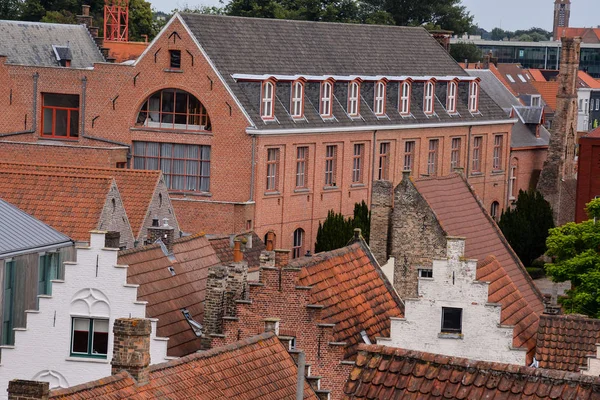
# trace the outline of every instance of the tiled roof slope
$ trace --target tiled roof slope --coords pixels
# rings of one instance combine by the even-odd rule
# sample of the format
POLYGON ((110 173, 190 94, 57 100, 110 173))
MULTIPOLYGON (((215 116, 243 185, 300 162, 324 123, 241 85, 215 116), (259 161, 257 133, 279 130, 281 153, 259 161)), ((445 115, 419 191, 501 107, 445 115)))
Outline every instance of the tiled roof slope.
POLYGON ((102 176, 114 178, 117 184, 134 236, 137 238, 144 227, 143 224, 158 183, 161 175, 161 171, 154 171, 108 168, 94 168, 71 166, 57 166, 41 164, 7 163, 5 162, 0 162, 0 170, 27 171, 35 171, 45 173, 69 175, 92 176, 102 176))
MULTIPOLYGON (((221 262, 225 264, 233 262, 233 254, 232 237, 229 235, 206 235, 211 245, 215 251, 221 262)), ((255 268, 260 266, 260 254, 266 247, 265 245, 255 232, 251 232, 252 238, 252 247, 250 248, 243 246, 242 248, 244 259, 248 264, 249 268, 255 268)), ((248 234, 241 234, 239 235, 235 235, 235 237, 242 238, 248 234)))
POLYGON ((168 347, 168 355, 182 357, 200 349, 200 340, 196 336, 182 313, 181 309, 186 308, 195 320, 201 322, 203 318, 205 292, 209 266, 219 265, 220 261, 204 235, 194 235, 174 240, 172 258, 165 255, 159 244, 154 244, 130 250, 120 251, 118 259, 119 264, 128 265, 128 282, 140 285, 138 289, 138 300, 147 301, 146 313, 148 318, 158 318, 157 336, 169 338, 168 347), (175 269, 175 276, 167 268, 171 266, 175 269))
MULTIPOLYGON (((460 86, 459 95, 464 101, 457 101, 460 118, 453 117, 444 111, 441 102, 436 103, 437 117, 426 117, 422 110, 423 94, 422 83, 414 84, 411 110, 415 118, 402 118, 398 112, 392 112, 393 107, 388 107, 388 118, 377 118, 365 101, 371 95, 373 83, 363 83, 361 114, 361 119, 350 119, 341 104, 347 104, 336 89, 345 85, 334 85, 334 97, 340 100, 333 102, 333 120, 324 121, 310 101, 306 101, 305 114, 306 120, 294 121, 286 109, 289 99, 289 85, 277 85, 276 96, 281 96, 275 107, 276 123, 265 124, 260 117, 261 82, 239 82, 232 78, 233 74, 273 75, 368 76, 468 76, 463 70, 424 28, 357 24, 348 24, 219 16, 196 14, 181 14, 182 18, 232 90, 258 129, 298 129, 334 126, 343 127, 402 125, 421 123, 484 121, 507 119, 502 111, 483 90, 480 94, 479 108, 482 113, 473 115, 467 109, 465 84, 460 86)), ((319 95, 319 83, 309 82, 306 86, 305 97, 316 99, 319 95)), ((388 88, 388 102, 397 101, 397 82, 393 88, 388 88)))
POLYGON ((584 71, 578 71, 578 76, 579 80, 584 82, 589 88, 596 89, 600 89, 600 82, 595 79, 587 73, 584 71))
POLYGON ((0 170, 0 197, 55 229, 77 241, 89 241, 89 231, 98 228, 103 208, 107 200, 107 196, 114 182, 113 178, 90 176, 73 176, 58 174, 48 174, 33 172, 24 172, 0 170))
POLYGON ((508 364, 485 362, 381 346, 361 344, 354 369, 351 371, 344 389, 346 399, 421 399, 463 399, 476 400, 501 399, 505 400, 520 399, 538 400, 543 399, 576 399, 583 400, 600 398, 600 378, 561 371, 546 370, 508 364))
MULTIPOLYGON (((151 366, 149 384, 138 386, 128 373, 123 372, 111 377, 65 389, 52 390, 50 399, 71 399, 75 400, 96 399, 108 400, 119 399, 144 400, 155 399, 167 399, 171 400, 188 399, 211 400, 231 399, 242 400, 296 400, 296 391, 297 367, 289 353, 273 333, 266 333, 225 346, 164 363, 151 366)), ((305 383, 303 399, 314 400, 318 399, 313 390, 305 383)))
POLYGON ((488 69, 470 69, 465 71, 471 76, 479 77, 481 80, 481 88, 486 91, 498 105, 504 109, 512 109, 513 106, 521 106, 522 104, 511 92, 508 87, 505 86, 492 71, 488 69))
POLYGON ((596 354, 596 345, 599 341, 600 327, 600 320, 577 315, 541 315, 537 337, 537 343, 536 358, 542 368, 546 368, 570 371, 579 371, 581 366, 587 366, 587 356, 596 354))
POLYGON ((4 200, 0 199, 0 258, 9 257, 14 254, 50 246, 63 247, 73 244, 70 238, 47 225, 4 200))
POLYGON ((557 96, 559 88, 559 82, 557 81, 539 82, 535 81, 537 82, 532 82, 532 84, 540 94, 547 105, 553 110, 555 110, 557 105, 557 96))
POLYGON ((476 278, 479 281, 491 282, 488 289, 488 301, 492 303, 497 303, 502 305, 501 314, 501 324, 504 325, 514 326, 513 337, 513 348, 527 348, 527 364, 531 363, 535 354, 536 340, 539 320, 539 316, 531 309, 519 291, 498 261, 494 256, 489 256, 484 260, 480 260, 477 267, 476 278))
POLYGON ((324 322, 335 324, 334 336, 337 342, 346 342, 346 356, 351 358, 356 354, 357 346, 362 340, 360 332, 364 329, 372 342, 377 337, 390 337, 390 317, 403 317, 403 307, 399 298, 376 262, 367 246, 362 241, 337 250, 317 254, 311 257, 305 257, 292 261, 288 267, 293 268, 302 268, 298 281, 301 286, 312 286, 311 297, 313 304, 325 306, 320 315, 324 322))
POLYGON ((421 178, 415 181, 416 188, 424 197, 436 215, 443 229, 451 236, 466 237, 466 244, 465 255, 469 258, 483 260, 491 254, 495 256, 535 313, 541 314, 544 310, 542 296, 522 264, 506 240, 498 227, 481 204, 473 190, 458 173, 442 177, 421 178))
POLYGON ((60 24, 33 22, 0 20, 0 55, 7 56, 7 63, 34 66, 55 66, 59 65, 53 50, 52 46, 68 46, 72 55, 71 68, 87 68, 92 67, 94 63, 105 62, 104 58, 85 26, 81 25, 60 24))

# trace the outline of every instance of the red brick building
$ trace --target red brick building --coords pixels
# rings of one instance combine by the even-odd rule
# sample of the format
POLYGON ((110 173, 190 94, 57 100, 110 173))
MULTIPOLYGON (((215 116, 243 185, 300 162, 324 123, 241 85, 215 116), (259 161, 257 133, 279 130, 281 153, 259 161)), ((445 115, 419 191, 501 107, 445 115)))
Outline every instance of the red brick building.
POLYGON ((0 22, 0 37, 0 80, 7 95, 0 97, 0 152, 6 160, 93 166, 162 170, 181 229, 188 232, 229 233, 253 229, 261 236, 273 229, 278 247, 293 248, 295 256, 312 249, 318 225, 330 209, 350 215, 356 202, 371 200, 371 181, 381 179, 399 183, 402 169, 411 169, 414 176, 447 174, 457 167, 463 168, 484 204, 498 202, 501 210, 506 204, 511 129, 513 122, 479 85, 479 79, 468 76, 424 29, 416 28, 334 24, 197 15, 175 15, 137 61, 114 64, 106 63, 83 27, 33 23, 19 27, 9 21, 0 22), (26 40, 35 30, 37 47, 33 49, 26 40))
POLYGON ((575 214, 575 222, 581 222, 589 219, 585 210, 585 205, 598 196, 600 196, 600 165, 597 160, 600 160, 600 127, 579 139, 579 150, 576 205, 575 214))

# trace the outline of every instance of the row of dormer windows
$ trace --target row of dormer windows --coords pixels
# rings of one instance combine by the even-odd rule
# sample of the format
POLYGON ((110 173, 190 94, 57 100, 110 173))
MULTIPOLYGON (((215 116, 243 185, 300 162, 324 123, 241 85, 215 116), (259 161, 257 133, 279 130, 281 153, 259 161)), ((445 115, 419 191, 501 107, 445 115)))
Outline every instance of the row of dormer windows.
MULTIPOLYGON (((274 119, 275 92, 275 81, 267 80, 262 83, 261 98, 261 117, 265 120, 274 119)), ((304 105, 305 81, 298 80, 291 83, 290 115, 295 119, 304 118, 304 105)), ((321 83, 319 101, 319 112, 322 118, 331 118, 333 102, 333 80, 327 80, 321 83)), ((355 80, 348 83, 347 112, 350 117, 355 118, 360 117, 361 91, 360 81, 355 80)), ((381 80, 376 82, 374 86, 373 111, 376 116, 381 117, 386 116, 387 80, 381 80)), ((408 80, 400 82, 399 91, 398 113, 403 116, 411 115, 412 80, 408 80)), ((436 80, 429 80, 424 83, 423 112, 427 115, 435 115, 435 103, 436 97, 435 90, 436 80)), ((450 114, 457 114, 458 90, 458 83, 455 79, 447 83, 446 104, 445 110, 450 114)), ((469 112, 477 114, 479 105, 479 82, 474 80, 469 82, 468 105, 469 112)))

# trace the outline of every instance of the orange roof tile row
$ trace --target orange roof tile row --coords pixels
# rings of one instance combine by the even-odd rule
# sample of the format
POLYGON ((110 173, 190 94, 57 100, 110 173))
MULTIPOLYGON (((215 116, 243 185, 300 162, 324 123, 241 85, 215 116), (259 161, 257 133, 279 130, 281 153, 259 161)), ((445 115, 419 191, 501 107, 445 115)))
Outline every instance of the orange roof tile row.
POLYGON ((578 71, 578 78, 586 84, 589 88, 596 89, 600 89, 600 82, 595 79, 587 73, 584 71, 578 71))
POLYGON ((501 304, 501 324, 505 325, 514 326, 513 337, 513 346, 517 348, 527 348, 527 365, 531 363, 535 354, 536 340, 539 317, 530 307, 510 278, 494 256, 491 256, 478 263, 476 277, 477 281, 485 281, 490 282, 488 293, 489 302, 501 304))
POLYGON ((357 346, 362 340, 360 332, 364 329, 372 342, 377 337, 388 337, 390 333, 390 317, 402 317, 403 313, 401 301, 383 274, 367 247, 362 241, 340 249, 294 260, 288 266, 292 268, 302 268, 298 281, 300 285, 312 287, 311 294, 311 303, 325 306, 321 313, 324 322, 335 324, 334 335, 337 342, 347 342, 345 356, 351 358, 356 354, 357 346))
POLYGON ((559 88, 559 81, 540 82, 536 82, 532 82, 532 84, 540 94, 545 102, 552 110, 556 110, 557 102, 557 96, 559 88))
MULTIPOLYGON (((270 332, 209 351, 193 354, 183 358, 151 366, 150 378, 148 384, 138 386, 128 373, 122 372, 114 376, 65 389, 52 390, 50 399, 71 399, 75 400, 96 399, 137 399, 141 400, 158 399, 178 400, 183 399, 216 400, 226 399, 247 400, 296 400, 296 390, 297 368, 295 362, 276 336, 270 332)), ((319 400, 309 385, 305 382, 304 399, 319 400)))
POLYGON ((600 378, 561 371, 546 370, 514 365, 478 361, 381 346, 360 344, 355 367, 351 372, 344 388, 345 395, 344 399, 467 399, 471 400, 496 399, 510 400, 515 399, 576 399, 585 400, 598 399, 600 395, 600 378))

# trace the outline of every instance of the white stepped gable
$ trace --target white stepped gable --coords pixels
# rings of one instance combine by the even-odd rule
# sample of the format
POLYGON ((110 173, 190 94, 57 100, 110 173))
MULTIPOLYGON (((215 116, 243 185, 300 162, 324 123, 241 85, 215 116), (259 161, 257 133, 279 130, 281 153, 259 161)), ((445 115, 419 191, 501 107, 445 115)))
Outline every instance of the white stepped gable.
POLYGON ((501 326, 501 305, 488 303, 488 282, 476 281, 477 261, 464 259, 465 240, 461 238, 449 238, 447 242, 447 258, 433 261, 432 278, 419 278, 419 299, 405 299, 405 318, 392 318, 390 338, 378 338, 377 344, 407 349, 493 362, 526 365, 526 349, 513 349, 513 326, 501 326))
MULTIPOLYGON (((146 302, 137 301, 137 285, 127 284, 127 266, 116 265, 118 249, 104 249, 105 232, 93 231, 91 235, 90 247, 77 247, 77 262, 65 262, 65 281, 52 281, 52 296, 39 296, 39 311, 27 311, 27 329, 15 329, 15 346, 1 349, 0 380, 0 399, 7 399, 6 391, 9 381, 16 378, 29 380, 48 381, 51 387, 68 387, 109 376, 111 372, 110 360, 112 359, 113 341, 112 327, 116 318, 146 318, 146 302), (106 358, 84 357, 71 357, 72 317, 79 317, 85 320, 97 318, 108 322, 108 345, 106 358)), ((164 362, 167 358, 167 339, 155 337, 157 321, 153 319, 150 351, 152 364, 164 362)))

